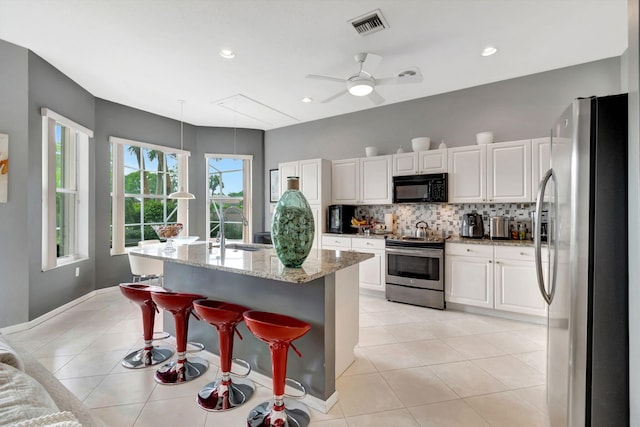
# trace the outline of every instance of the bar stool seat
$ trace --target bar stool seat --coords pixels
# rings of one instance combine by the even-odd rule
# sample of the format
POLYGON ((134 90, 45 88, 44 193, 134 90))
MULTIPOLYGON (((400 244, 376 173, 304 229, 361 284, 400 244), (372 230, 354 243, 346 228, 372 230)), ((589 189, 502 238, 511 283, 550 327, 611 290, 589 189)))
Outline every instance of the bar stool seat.
POLYGON ((274 313, 255 311, 248 311, 243 314, 246 326, 255 336, 269 345, 272 365, 272 380, 274 400, 261 403, 250 411, 247 421, 248 425, 253 427, 260 426, 290 426, 307 427, 310 421, 310 414, 308 409, 304 404, 284 398, 293 396, 284 395, 286 381, 295 382, 302 390, 304 394, 297 398, 307 395, 303 385, 296 381, 286 378, 287 355, 290 345, 299 357, 303 357, 291 342, 306 334, 312 327, 307 323, 292 317, 274 313))
POLYGON ((142 284, 122 283, 119 287, 123 295, 133 302, 139 305, 142 311, 143 323, 143 327, 144 347, 128 354, 122 361, 122 365, 127 368, 132 369, 142 368, 164 362, 171 357, 174 353, 172 348, 161 346, 153 346, 153 332, 155 320, 155 315, 158 310, 156 305, 153 301, 151 295, 151 291, 160 292, 166 292, 164 288, 142 284))
POLYGON ((203 374, 208 368, 208 361, 199 357, 186 357, 187 351, 187 341, 189 320, 189 316, 193 314, 197 318, 193 311, 193 301, 200 299, 205 299, 206 297, 198 294, 171 292, 151 292, 151 297, 156 304, 173 315, 175 324, 177 360, 169 362, 158 369, 154 375, 154 379, 161 384, 178 384, 193 380, 203 374))
POLYGON ((248 369, 248 373, 241 375, 231 374, 234 332, 242 339, 241 335, 237 330, 237 325, 243 321, 243 314, 248 308, 235 304, 212 300, 200 300, 193 303, 195 312, 204 320, 216 328, 218 333, 221 377, 203 387, 198 394, 197 402, 200 407, 209 411, 223 411, 233 409, 243 404, 250 399, 256 388, 251 380, 245 378, 251 371, 250 365, 246 361, 235 359, 236 361, 245 364, 248 369), (232 380, 231 375, 237 377, 232 380))

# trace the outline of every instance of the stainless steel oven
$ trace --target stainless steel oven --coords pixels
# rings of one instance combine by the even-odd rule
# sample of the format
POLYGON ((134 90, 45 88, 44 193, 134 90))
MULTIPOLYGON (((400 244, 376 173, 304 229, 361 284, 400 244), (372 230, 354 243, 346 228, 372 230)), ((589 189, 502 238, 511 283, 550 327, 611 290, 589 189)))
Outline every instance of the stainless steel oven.
POLYGON ((391 238, 386 239, 386 248, 385 252, 387 268, 386 275, 386 296, 388 300, 441 309, 445 309, 444 292, 444 242, 440 239, 432 241, 410 237, 391 238))

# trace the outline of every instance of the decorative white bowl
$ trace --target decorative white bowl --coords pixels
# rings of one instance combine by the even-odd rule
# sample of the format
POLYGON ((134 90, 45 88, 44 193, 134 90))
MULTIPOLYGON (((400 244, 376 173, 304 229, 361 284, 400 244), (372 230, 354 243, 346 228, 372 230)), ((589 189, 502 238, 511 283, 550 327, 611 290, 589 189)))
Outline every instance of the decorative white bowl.
POLYGON ((486 132, 481 132, 476 134, 476 138, 477 142, 478 145, 487 144, 493 143, 494 139, 494 137, 493 132, 488 131, 486 132))
POLYGON ((367 157, 373 157, 378 155, 378 148, 374 146, 369 146, 365 148, 365 152, 367 157))
POLYGON ((412 146, 413 151, 415 152, 429 150, 430 146, 430 138, 428 137, 416 137, 411 140, 412 146))
POLYGON ((173 242, 179 245, 185 245, 190 244, 198 240, 200 236, 178 236, 173 238, 173 242))

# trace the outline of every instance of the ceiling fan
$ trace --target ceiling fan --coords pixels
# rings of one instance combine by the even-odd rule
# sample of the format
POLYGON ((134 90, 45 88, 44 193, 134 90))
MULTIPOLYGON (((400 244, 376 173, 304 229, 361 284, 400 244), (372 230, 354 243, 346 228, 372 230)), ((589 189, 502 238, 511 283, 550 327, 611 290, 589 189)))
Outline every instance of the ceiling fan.
POLYGON ((421 82, 423 78, 418 67, 413 67, 406 70, 393 77, 375 78, 372 74, 375 69, 382 59, 382 57, 378 55, 370 53, 357 53, 354 58, 359 65, 359 72, 346 79, 310 74, 306 76, 307 78, 331 81, 346 84, 346 88, 324 100, 320 103, 327 103, 349 92, 352 96, 366 96, 376 105, 383 103, 385 99, 374 90, 376 86, 395 84, 413 83, 417 83, 421 82), (364 69, 366 67, 368 71, 364 69))

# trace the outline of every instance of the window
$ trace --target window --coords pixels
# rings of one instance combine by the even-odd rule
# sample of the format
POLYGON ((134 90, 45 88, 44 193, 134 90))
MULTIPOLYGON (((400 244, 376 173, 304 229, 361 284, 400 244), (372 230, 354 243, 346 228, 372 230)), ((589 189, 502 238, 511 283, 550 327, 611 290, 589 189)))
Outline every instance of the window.
POLYGON ((89 204, 88 195, 89 138, 93 137, 92 131, 44 107, 42 111, 43 141, 42 172, 43 205, 42 210, 42 270, 44 271, 82 259, 88 258, 88 221, 89 204))
POLYGON ((112 177, 111 190, 112 204, 111 239, 112 254, 125 253, 127 247, 136 246, 140 240, 159 239, 152 227, 153 225, 182 223, 185 230, 184 234, 188 233, 187 214, 187 200, 168 199, 168 195, 178 190, 182 178, 186 181, 188 152, 161 146, 119 138, 111 137, 111 155, 112 177))
POLYGON ((240 155, 229 155, 207 154, 205 158, 207 163, 207 195, 208 201, 207 205, 206 218, 208 233, 207 240, 218 238, 220 227, 220 221, 218 213, 221 206, 224 213, 225 233, 225 239, 247 242, 251 242, 251 182, 252 156, 240 155))

